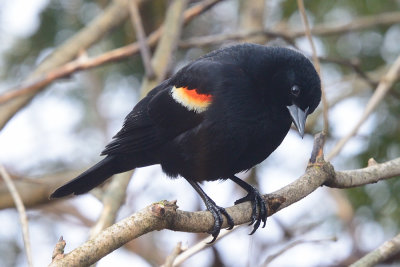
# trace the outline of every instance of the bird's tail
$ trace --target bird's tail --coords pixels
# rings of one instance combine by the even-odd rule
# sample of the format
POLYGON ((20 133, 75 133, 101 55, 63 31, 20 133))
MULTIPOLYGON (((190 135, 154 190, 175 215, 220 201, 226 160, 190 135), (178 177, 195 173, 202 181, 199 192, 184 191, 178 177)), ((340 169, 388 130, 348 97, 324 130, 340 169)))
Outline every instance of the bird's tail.
POLYGON ((102 160, 69 182, 55 190, 50 196, 50 198, 58 198, 66 196, 72 194, 72 193, 76 195, 85 193, 95 187, 99 185, 106 180, 111 176, 116 173, 124 171, 125 170, 116 171, 114 167, 117 160, 114 156, 108 156, 102 160))

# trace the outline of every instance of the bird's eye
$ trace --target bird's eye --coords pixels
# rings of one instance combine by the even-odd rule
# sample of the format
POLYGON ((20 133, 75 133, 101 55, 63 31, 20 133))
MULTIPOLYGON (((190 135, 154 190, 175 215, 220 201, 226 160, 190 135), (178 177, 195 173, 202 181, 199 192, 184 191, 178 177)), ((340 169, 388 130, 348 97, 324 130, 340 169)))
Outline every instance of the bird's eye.
POLYGON ((299 86, 295 85, 291 88, 291 93, 293 96, 298 97, 300 93, 301 90, 300 90, 299 86))

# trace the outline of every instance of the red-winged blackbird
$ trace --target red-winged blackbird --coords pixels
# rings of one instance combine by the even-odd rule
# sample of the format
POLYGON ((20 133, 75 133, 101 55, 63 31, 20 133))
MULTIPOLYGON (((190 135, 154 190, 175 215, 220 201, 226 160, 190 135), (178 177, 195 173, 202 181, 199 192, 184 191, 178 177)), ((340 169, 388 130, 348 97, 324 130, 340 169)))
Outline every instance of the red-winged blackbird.
POLYGON ((252 201, 252 223, 255 222, 252 234, 256 231, 262 221, 265 227, 267 211, 264 201, 256 188, 236 177, 236 173, 248 170, 268 157, 280 144, 288 132, 293 121, 302 137, 307 116, 319 105, 321 95, 320 80, 311 62, 300 53, 290 49, 249 44, 240 44, 211 52, 184 67, 174 75, 153 89, 145 98, 140 101, 126 117, 122 128, 101 153, 105 158, 73 180, 59 188, 50 197, 57 198, 72 194, 82 194, 97 186, 114 174, 149 165, 160 164, 164 172, 173 179, 180 175, 188 181, 201 197, 216 221, 211 232, 215 240, 220 231, 223 219, 222 215, 226 216, 230 229, 234 224, 233 220, 223 208, 218 206, 200 187, 198 182, 230 179, 248 192, 246 196, 236 201, 235 204, 247 201, 252 201))

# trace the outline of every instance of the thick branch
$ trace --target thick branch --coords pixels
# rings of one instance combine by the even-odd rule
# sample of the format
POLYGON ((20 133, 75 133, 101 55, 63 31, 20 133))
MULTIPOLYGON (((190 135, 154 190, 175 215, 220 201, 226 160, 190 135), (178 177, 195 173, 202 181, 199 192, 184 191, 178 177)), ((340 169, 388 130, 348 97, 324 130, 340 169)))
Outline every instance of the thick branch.
MULTIPOLYGON (((187 212, 178 210, 175 202, 162 201, 149 206, 144 209, 106 229, 95 237, 85 243, 80 247, 67 254, 63 258, 54 262, 49 266, 88 266, 129 241, 151 231, 157 230, 168 229, 176 231, 193 232, 208 232, 212 227, 214 223, 211 213, 207 211, 195 212, 187 212)), ((277 211, 303 198, 322 185, 332 173, 332 169, 328 163, 327 167, 317 168, 308 168, 306 174, 291 184, 280 190, 266 197, 268 201, 269 216, 273 214, 277 211)), ((251 205, 249 201, 226 209, 237 225, 247 223, 251 220, 251 205)), ((224 221, 223 227, 227 227, 226 221, 224 221)))
MULTIPOLYGON (((85 266, 90 265, 127 242, 142 235, 155 230, 169 229, 175 231, 180 231, 197 233, 202 232, 208 232, 212 227, 214 223, 212 215, 208 211, 192 212, 177 210, 176 202, 161 201, 161 202, 153 204, 125 219, 107 228, 93 239, 87 242, 80 247, 65 255, 63 259, 53 262, 51 266, 85 266)), ((303 176, 283 188, 264 197, 268 204, 269 216, 284 208, 289 206, 305 197, 324 184, 335 187, 343 182, 342 179, 348 179, 354 182, 349 186, 363 185, 366 181, 359 181, 357 177, 365 176, 370 177, 369 182, 375 182, 381 179, 396 176, 400 173, 399 163, 400 159, 395 159, 386 163, 378 164, 363 169, 343 172, 335 172, 332 166, 328 163, 321 162, 322 155, 319 155, 316 162, 310 164, 303 176), (374 174, 376 174, 375 179, 372 179, 374 174), (384 174, 379 174, 380 170, 384 174)), ((237 225, 248 223, 251 218, 251 207, 250 202, 246 202, 230 207, 226 209, 237 225)), ((225 220, 222 227, 228 227, 225 220)))
MULTIPOLYGON (((25 207, 31 207, 49 202, 48 196, 58 187, 70 180, 72 177, 76 177, 82 171, 67 171, 69 172, 55 173, 49 174, 44 176, 40 178, 22 178, 12 179, 15 186, 20 194, 25 207)), ((15 207, 12 197, 4 183, 0 182, 0 210, 3 209, 15 207)))

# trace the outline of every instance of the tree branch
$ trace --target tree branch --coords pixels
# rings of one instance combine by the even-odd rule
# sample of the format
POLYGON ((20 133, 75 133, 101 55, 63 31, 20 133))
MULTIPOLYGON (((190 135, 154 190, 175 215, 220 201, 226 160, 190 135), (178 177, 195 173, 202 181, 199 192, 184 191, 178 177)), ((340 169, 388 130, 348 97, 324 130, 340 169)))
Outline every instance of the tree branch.
POLYGON ((361 117, 350 132, 339 141, 331 151, 327 157, 328 161, 335 157, 341 150, 344 146, 358 131, 361 126, 367 119, 377 106, 383 99, 388 91, 391 89, 393 84, 397 81, 400 76, 400 55, 392 65, 388 71, 381 79, 374 93, 371 97, 367 104, 361 117))
POLYGON ((319 58, 317 54, 316 48, 312 38, 311 32, 307 16, 304 5, 304 1, 302 0, 297 0, 298 7, 301 15, 305 30, 305 34, 310 44, 312 51, 312 56, 313 62, 321 81, 322 100, 323 118, 323 131, 324 133, 328 133, 329 128, 328 109, 329 107, 326 96, 324 84, 322 80, 322 76, 319 58))
MULTIPOLYGON (((212 227, 214 223, 211 213, 207 211, 193 212, 179 211, 176 202, 161 201, 153 204, 130 216, 104 230, 91 240, 67 254, 63 258, 52 263, 50 266, 86 266, 92 264, 109 253, 131 240, 152 231, 157 230, 167 229, 175 231, 180 231, 197 233, 202 232, 208 232, 212 227)), ((344 175, 347 175, 346 179, 354 180, 351 186, 354 186, 360 173, 372 176, 374 172, 368 168, 377 168, 385 170, 384 177, 387 178, 395 176, 400 172, 398 165, 399 158, 386 163, 378 164, 359 170, 348 171, 344 172, 335 172, 332 165, 323 161, 322 148, 323 142, 318 141, 324 136, 317 135, 315 145, 318 148, 313 149, 317 155, 314 162, 310 161, 310 163, 306 170, 305 174, 290 184, 277 191, 264 196, 268 209, 269 216, 307 196, 322 185, 326 184, 329 186, 339 184, 344 175), (339 177, 338 181, 335 180, 339 177)), ((252 211, 250 202, 245 202, 226 209, 237 225, 250 222, 252 211)), ((383 175, 378 175, 372 182, 378 181, 383 175)), ((228 226, 225 219, 222 226, 223 228, 228 226)), ((365 181, 358 184, 361 185, 365 184, 365 181)))
POLYGON ((155 73, 155 77, 152 79, 146 76, 142 82, 141 91, 142 96, 146 95, 147 93, 165 79, 172 56, 176 49, 177 43, 180 38, 180 35, 183 23, 183 15, 187 4, 187 0, 176 0, 171 2, 170 6, 168 8, 163 28, 164 28, 155 52, 151 62, 152 67, 155 73))
MULTIPOLYGON (((16 188, 20 195, 25 207, 31 207, 49 202, 48 196, 58 187, 69 181, 73 177, 77 176, 82 170, 76 171, 71 171, 56 173, 47 174, 40 178, 21 178, 13 179, 16 188)), ((3 209, 14 207, 13 199, 7 188, 5 184, 0 182, 0 210, 3 209)))
MULTIPOLYGON (((29 84, 38 79, 44 74, 61 65, 76 58, 79 53, 94 44, 113 28, 122 23, 128 15, 127 0, 114 0, 105 10, 105 11, 79 32, 60 46, 37 67, 29 77, 25 80, 24 84, 29 84)), ((14 99, 0 106, 0 130, 4 127, 7 122, 11 119, 13 115, 30 102, 31 99, 41 90, 37 89, 19 95, 14 99)))
POLYGON ((381 262, 400 252, 400 234, 399 234, 392 239, 383 243, 380 247, 373 251, 369 253, 351 265, 349 266, 352 267, 372 267, 381 262))
POLYGON ((395 177, 400 175, 400 158, 398 158, 379 164, 375 164, 365 168, 353 170, 341 171, 337 171, 334 179, 328 180, 324 185, 335 188, 348 188, 355 187, 378 182, 378 181, 395 177))
POLYGON ((26 254, 28 266, 31 267, 33 266, 32 253, 29 236, 28 218, 27 217, 25 208, 20 196, 20 195, 15 186, 11 178, 8 173, 2 165, 0 165, 0 174, 5 182, 8 189, 9 190, 19 214, 22 231, 23 236, 23 240, 26 254))
POLYGON ((139 44, 141 54, 143 63, 145 70, 146 76, 150 79, 154 78, 155 74, 150 61, 151 60, 151 56, 150 49, 146 41, 146 38, 141 18, 138 7, 138 4, 136 0, 129 0, 129 3, 130 15, 133 26, 136 32, 137 39, 139 44))
POLYGON ((299 245, 301 245, 307 243, 317 243, 333 241, 337 241, 337 239, 336 237, 331 237, 331 238, 312 240, 297 240, 291 243, 283 248, 277 252, 273 254, 268 256, 264 262, 262 266, 265 267, 267 266, 274 260, 289 250, 299 245))
MULTIPOLYGON (((35 94, 55 80, 69 76, 75 72, 92 68, 108 63, 124 59, 135 54, 139 53, 140 49, 139 43, 135 41, 135 43, 124 46, 104 53, 98 56, 90 58, 83 56, 80 57, 59 67, 56 67, 41 74, 34 75, 35 77, 26 81, 16 88, 10 90, 0 96, 0 105, 5 104, 10 101, 17 101, 18 98, 22 98, 26 95, 35 94)), ((184 13, 184 24, 189 23, 193 18, 206 11, 222 0, 205 0, 187 9, 184 13)), ((153 47, 157 42, 162 34, 164 26, 160 26, 157 30, 150 34, 147 40, 148 46, 153 47)), ((0 117, 0 128, 3 126, 1 116, 0 117)))
MULTIPOLYGON (((294 39, 304 36, 305 32, 304 30, 292 30, 288 29, 278 30, 273 30, 265 29, 263 30, 248 31, 244 32, 211 35, 200 37, 195 37, 181 41, 179 45, 181 48, 197 47, 220 44, 229 40, 243 40, 250 37, 261 36, 265 36, 273 38, 281 38, 293 45, 294 39)), ((340 34, 352 31, 358 31, 376 26, 392 25, 400 22, 400 12, 389 12, 376 15, 365 16, 365 17, 354 18, 351 22, 341 25, 335 22, 325 24, 315 25, 311 30, 311 35, 322 36, 326 36, 340 34)))

